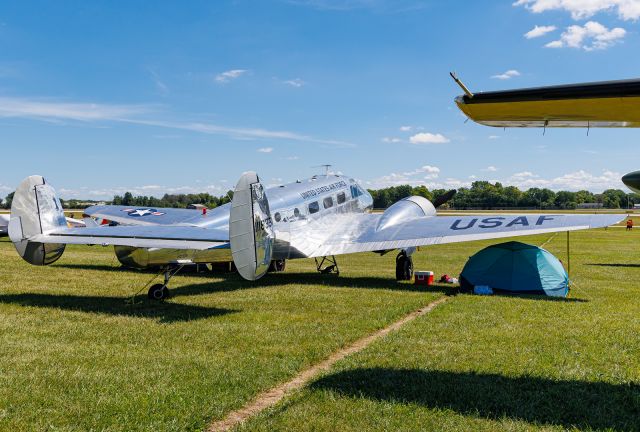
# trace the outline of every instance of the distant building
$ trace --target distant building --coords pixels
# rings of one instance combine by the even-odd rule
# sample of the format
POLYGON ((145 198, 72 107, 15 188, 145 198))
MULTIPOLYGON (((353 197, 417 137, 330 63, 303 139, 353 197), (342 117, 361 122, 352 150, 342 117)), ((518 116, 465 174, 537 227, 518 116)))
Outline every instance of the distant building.
POLYGON ((603 208, 603 204, 601 203, 579 203, 581 204, 577 204, 577 209, 596 209, 603 208))

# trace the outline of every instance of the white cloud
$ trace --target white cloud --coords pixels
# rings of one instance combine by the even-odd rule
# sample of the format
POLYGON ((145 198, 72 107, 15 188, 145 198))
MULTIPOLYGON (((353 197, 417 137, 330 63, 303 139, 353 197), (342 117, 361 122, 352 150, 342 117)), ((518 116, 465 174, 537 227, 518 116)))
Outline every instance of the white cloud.
POLYGON ((264 148, 259 148, 257 151, 261 153, 269 153, 273 152, 273 148, 271 147, 262 147, 264 148))
POLYGON ((165 82, 162 80, 155 70, 151 69, 149 69, 149 73, 151 74, 151 77, 158 91, 161 95, 165 96, 169 93, 169 89, 165 82))
POLYGON ((495 172, 499 170, 494 166, 489 166, 486 168, 482 169, 482 171, 489 172, 495 172))
POLYGON ((548 33, 555 31, 557 27, 552 25, 550 26, 540 26, 536 25, 533 29, 523 35, 527 39, 531 39, 540 37, 545 35, 548 33))
POLYGON ((518 0, 512 5, 525 7, 534 13, 540 13, 553 10, 563 10, 569 12, 574 20, 576 20, 588 18, 599 12, 608 11, 615 12, 621 20, 637 20, 640 16, 640 0, 518 0))
POLYGON ((297 160, 300 158, 297 156, 290 156, 286 157, 286 160, 297 160))
POLYGON ((546 188, 554 190, 568 190, 572 191, 587 190, 598 192, 613 188, 624 190, 624 186, 621 181, 621 173, 605 170, 599 176, 582 170, 570 173, 548 179, 541 178, 540 176, 528 171, 516 173, 503 181, 504 185, 513 185, 525 190, 533 187, 546 188))
POLYGON ((488 138, 493 140, 498 139, 501 137, 497 135, 489 135, 488 138))
POLYGON ((283 81, 283 83, 291 86, 297 88, 299 88, 305 85, 307 83, 305 82, 299 78, 294 78, 296 79, 287 80, 283 81))
POLYGON ((440 173, 440 168, 429 165, 425 165, 410 171, 399 173, 393 173, 365 182, 368 187, 381 188, 392 186, 396 186, 408 184, 413 185, 424 185, 433 184, 433 181, 439 177, 440 173))
POLYGON ((510 79, 514 77, 520 76, 521 74, 519 71, 515 70, 511 69, 513 70, 508 70, 504 73, 491 76, 491 78, 495 79, 506 80, 510 79))
POLYGON ((399 138, 395 137, 383 137, 382 140, 383 142, 388 143, 398 143, 403 141, 399 138))
POLYGON ((421 132, 410 137, 409 141, 413 144, 436 144, 447 143, 451 141, 440 133, 434 134, 426 132, 421 132))
POLYGON ((398 129, 402 132, 410 132, 413 128, 414 127, 410 126, 406 125, 408 126, 402 126, 398 129))
POLYGON ((150 107, 143 105, 119 105, 84 103, 66 102, 5 97, 0 97, 0 117, 7 117, 26 118, 50 121, 65 120, 86 121, 109 120, 116 120, 145 113, 150 111, 150 107))
POLYGON ((208 123, 184 121, 170 121, 157 118, 160 114, 155 106, 147 105, 124 105, 58 101, 47 99, 34 99, 10 97, 0 97, 0 118, 19 118, 57 123, 65 121, 73 121, 86 123, 109 122, 116 122, 188 131, 207 134, 228 136, 232 138, 249 140, 260 139, 274 139, 316 143, 353 148, 354 144, 338 140, 322 139, 289 131, 281 131, 258 128, 231 127, 208 123))
POLYGON ((544 45, 549 48, 558 48, 567 47, 580 49, 581 48, 588 51, 599 49, 606 49, 626 36, 626 29, 618 27, 610 29, 599 23, 594 21, 589 21, 584 26, 576 25, 569 26, 561 35, 560 39, 544 45))
POLYGON ((220 73, 215 76, 215 81, 219 83, 227 83, 238 78, 248 71, 245 69, 234 69, 230 70, 220 73))

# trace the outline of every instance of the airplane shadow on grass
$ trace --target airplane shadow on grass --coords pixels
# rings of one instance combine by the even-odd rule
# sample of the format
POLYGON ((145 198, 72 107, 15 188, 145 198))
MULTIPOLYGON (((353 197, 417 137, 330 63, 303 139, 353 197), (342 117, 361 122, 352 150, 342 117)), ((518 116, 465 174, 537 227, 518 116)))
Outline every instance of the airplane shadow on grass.
POLYGON ((219 316, 239 312, 238 310, 188 305, 170 302, 161 302, 145 300, 132 304, 125 304, 125 299, 120 297, 83 296, 29 293, 22 294, 0 294, 0 303, 9 304, 15 304, 28 307, 39 307, 100 314, 108 314, 116 316, 157 319, 161 323, 183 322, 219 316))
MULTIPOLYGON (((399 283, 392 278, 387 277, 359 276, 350 276, 330 274, 323 274, 311 271, 307 272, 285 272, 271 273, 256 282, 245 281, 236 273, 214 272, 203 272, 199 273, 191 272, 179 273, 170 285, 171 295, 176 296, 204 295, 218 292, 225 292, 248 289, 255 289, 286 285, 320 285, 338 288, 371 289, 412 292, 441 293, 448 295, 456 295, 460 292, 456 285, 441 283, 436 283, 430 286, 416 285, 410 282, 399 283), (208 282, 172 287, 176 285, 180 276, 199 277, 210 280, 208 282)), ((157 271, 147 270, 139 270, 107 265, 81 264, 55 264, 55 266, 64 268, 119 272, 145 273, 150 275, 157 274, 157 271)), ((588 302, 588 300, 576 298, 568 298, 550 297, 542 295, 517 295, 505 293, 494 293, 494 297, 506 297, 525 300, 546 301, 574 303, 588 302)))
MULTIPOLYGON (((448 293, 452 286, 444 284, 436 284, 428 287, 406 283, 397 283, 395 279, 382 277, 360 277, 338 276, 334 274, 323 274, 316 272, 290 272, 270 273, 256 282, 245 281, 236 273, 214 272, 203 272, 199 273, 181 271, 169 286, 174 285, 178 282, 180 276, 197 277, 211 280, 205 283, 173 288, 171 289, 172 295, 190 295, 246 289, 253 289, 291 284, 302 285, 321 285, 335 287, 370 289, 380 289, 417 292, 439 292, 448 293)), ((55 267, 74 269, 119 272, 130 272, 140 274, 158 275, 158 271, 133 269, 108 265, 84 264, 54 264, 55 267)))
POLYGON ((636 383, 616 384, 596 382, 553 380, 537 377, 510 377, 494 374, 478 374, 466 372, 435 371, 414 369, 362 368, 340 372, 324 377, 311 384, 312 389, 328 390, 344 396, 365 398, 378 401, 415 404, 434 409, 449 409, 464 415, 491 419, 499 421, 504 418, 538 424, 556 425, 567 429, 580 428, 603 430, 640 431, 640 385, 636 383))

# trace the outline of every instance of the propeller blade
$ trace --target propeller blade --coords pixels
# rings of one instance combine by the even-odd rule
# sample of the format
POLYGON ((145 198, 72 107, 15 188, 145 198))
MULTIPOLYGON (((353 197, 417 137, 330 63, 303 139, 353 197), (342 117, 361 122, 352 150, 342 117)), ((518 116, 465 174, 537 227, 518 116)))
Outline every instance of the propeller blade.
POLYGON ((433 204, 435 208, 437 208, 441 206, 451 200, 457 192, 458 191, 454 189, 449 191, 444 194, 439 196, 434 200, 433 204))

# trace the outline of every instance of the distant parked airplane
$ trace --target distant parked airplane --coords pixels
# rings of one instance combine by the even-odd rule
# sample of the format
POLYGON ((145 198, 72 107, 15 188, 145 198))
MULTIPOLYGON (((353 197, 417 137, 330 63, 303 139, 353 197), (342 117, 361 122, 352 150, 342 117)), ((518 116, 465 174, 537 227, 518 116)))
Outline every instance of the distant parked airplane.
POLYGON ((120 260, 138 266, 163 266, 165 276, 164 283, 152 286, 148 292, 149 298, 162 299, 168 295, 167 285, 171 277, 185 265, 232 261, 243 278, 254 281, 260 278, 271 268, 282 269, 286 259, 319 258, 318 271, 338 271, 335 255, 363 252, 385 253, 397 249, 396 276, 399 280, 411 279, 413 273, 412 254, 419 246, 604 227, 621 221, 625 215, 540 214, 468 216, 438 216, 434 204, 419 195, 398 201, 380 214, 369 213, 373 201, 371 195, 353 179, 342 175, 322 175, 264 190, 255 172, 247 172, 238 180, 231 203, 206 212, 184 209, 117 206, 95 206, 84 210, 89 216, 120 222, 120 226, 88 226, 84 228, 68 228, 60 202, 53 188, 40 176, 27 177, 18 187, 13 200, 9 234, 18 252, 27 262, 37 265, 51 264, 61 256, 66 244, 90 244, 113 245, 120 260))
POLYGON ((8 235, 8 226, 10 218, 10 214, 0 214, 0 236, 4 236, 8 235))

